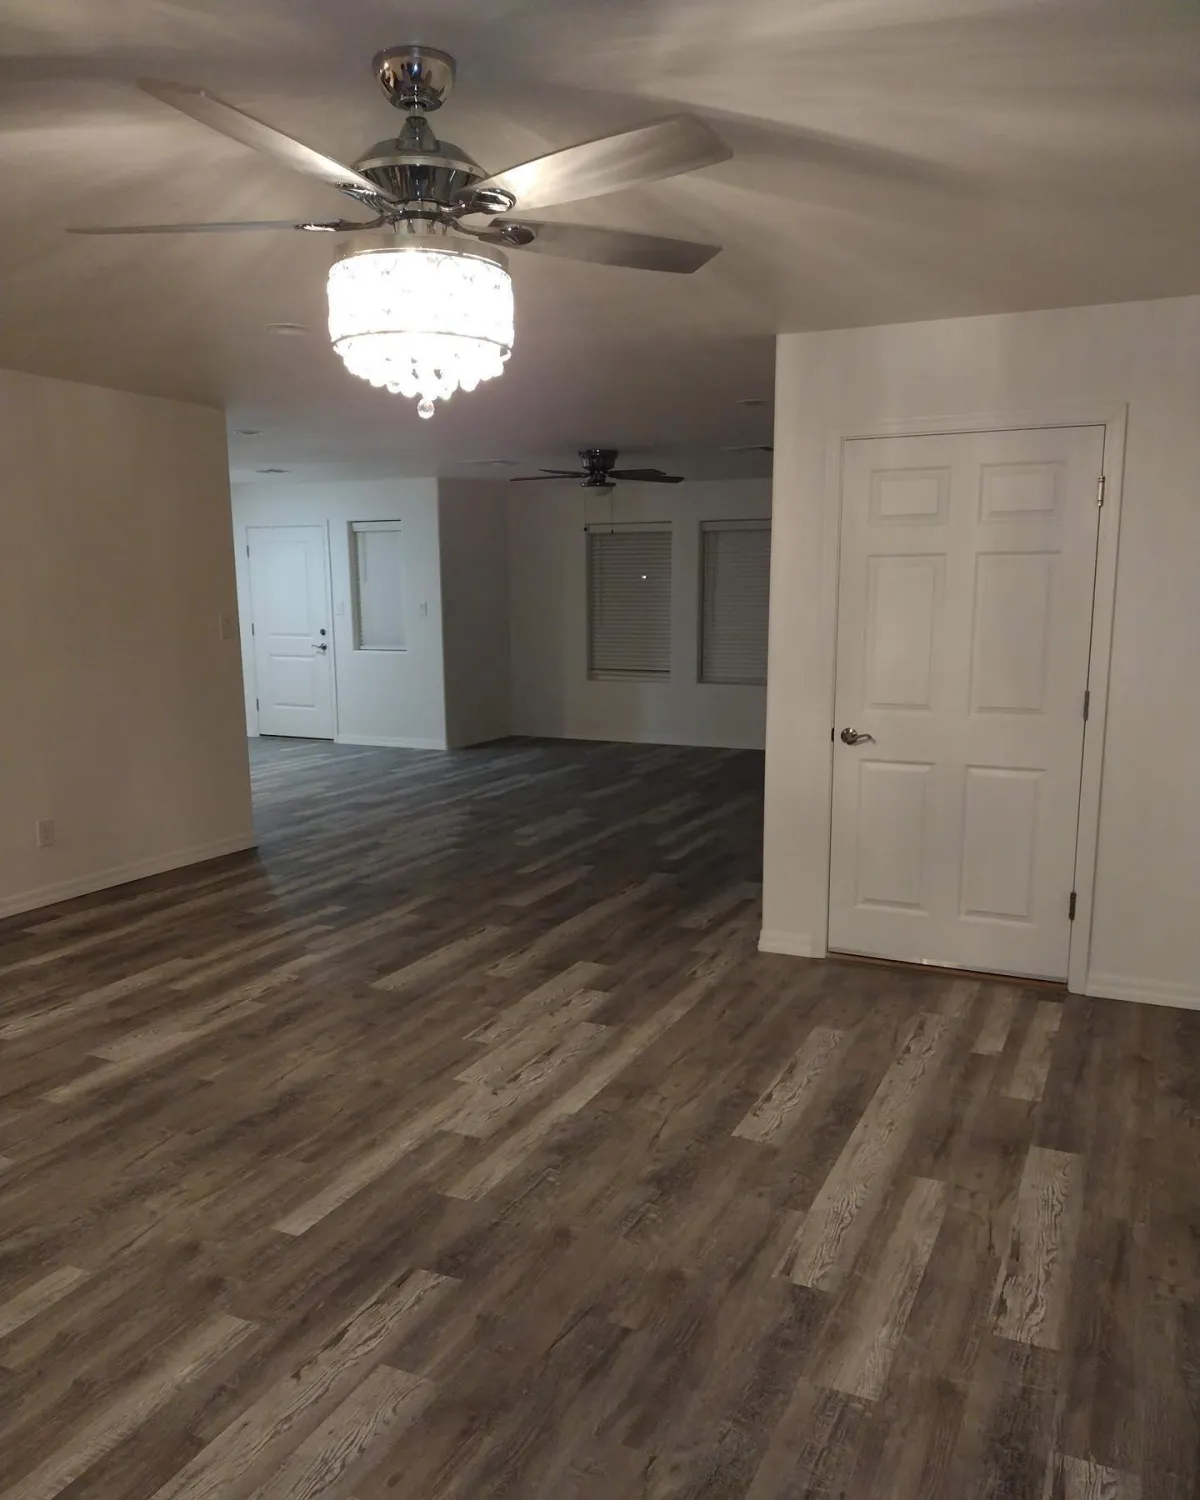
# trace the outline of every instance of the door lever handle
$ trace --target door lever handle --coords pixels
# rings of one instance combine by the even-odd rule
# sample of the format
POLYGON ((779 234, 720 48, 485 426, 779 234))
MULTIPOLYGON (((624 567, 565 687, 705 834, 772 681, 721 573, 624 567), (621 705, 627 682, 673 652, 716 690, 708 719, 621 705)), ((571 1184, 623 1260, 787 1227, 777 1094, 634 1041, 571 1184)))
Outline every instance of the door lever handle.
POLYGON ((857 731, 851 727, 846 727, 841 731, 840 738, 843 743, 850 746, 868 742, 875 743, 874 738, 870 733, 857 731))
POLYGON ((328 649, 327 643, 321 642, 314 647, 319 653, 326 653, 328 649))

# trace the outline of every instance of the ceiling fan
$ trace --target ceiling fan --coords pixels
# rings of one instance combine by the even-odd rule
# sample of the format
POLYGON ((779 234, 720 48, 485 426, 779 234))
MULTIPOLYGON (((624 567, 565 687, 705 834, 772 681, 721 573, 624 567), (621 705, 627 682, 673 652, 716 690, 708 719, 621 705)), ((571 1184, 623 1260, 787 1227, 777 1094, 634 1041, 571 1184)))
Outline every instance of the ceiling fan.
POLYGON ((331 338, 349 369, 378 385, 421 398, 421 415, 432 415, 434 401, 499 373, 512 348, 511 288, 502 251, 512 249, 614 266, 688 274, 696 271, 718 253, 720 247, 602 227, 546 222, 526 216, 532 211, 585 199, 691 171, 727 159, 732 153, 704 121, 683 113, 563 149, 491 175, 460 147, 438 139, 425 116, 441 107, 455 82, 456 62, 449 54, 413 43, 382 50, 373 61, 385 97, 408 116, 398 137, 373 145, 351 168, 297 141, 200 88, 152 79, 137 80, 141 90, 205 125, 343 193, 374 216, 369 219, 93 226, 68 231, 88 235, 252 232, 282 230, 350 235, 330 275, 331 338))
POLYGON ((657 468, 619 469, 615 467, 618 456, 618 450, 594 448, 579 451, 582 470, 543 469, 538 475, 514 476, 509 482, 531 482, 567 479, 579 479, 582 488, 610 490, 617 481, 628 481, 675 484, 682 482, 683 477, 669 475, 657 468))

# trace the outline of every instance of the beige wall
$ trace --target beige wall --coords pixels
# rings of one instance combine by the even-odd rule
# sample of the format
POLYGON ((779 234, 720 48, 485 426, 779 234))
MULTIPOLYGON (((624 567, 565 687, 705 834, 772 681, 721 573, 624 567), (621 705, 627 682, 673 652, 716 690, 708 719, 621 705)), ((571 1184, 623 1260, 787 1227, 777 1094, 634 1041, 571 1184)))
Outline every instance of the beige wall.
POLYGON ((318 525, 327 530, 334 616, 332 622, 337 738, 339 742, 439 749, 446 745, 437 481, 431 478, 335 483, 262 484, 239 486, 233 496, 239 602, 242 620, 247 726, 253 736, 258 734, 253 643, 248 632, 253 613, 245 546, 247 526, 318 525), (350 529, 353 521, 396 520, 403 522, 408 647, 403 651, 361 651, 354 648, 350 529))
POLYGON ((509 638, 509 595, 506 485, 442 479, 438 483, 438 493, 447 739, 450 746, 466 746, 504 737, 511 732, 509 638))
POLYGON ((774 946, 821 948, 824 940, 828 861, 834 594, 823 566, 837 523, 837 504, 826 479, 830 433, 869 432, 879 423, 1011 414, 1103 421, 1123 402, 1129 408, 1088 991, 1099 995, 1200 1005, 1200 625, 1200 297, 1156 302, 784 336, 778 343, 770 681, 768 703, 764 931, 774 946))
POLYGON ((668 682, 589 680, 587 669, 587 586, 585 522, 611 519, 608 497, 585 499, 585 492, 571 484, 515 486, 510 492, 509 517, 513 733, 539 736, 759 748, 763 747, 767 691, 760 686, 699 683, 700 523, 771 516, 771 481, 750 479, 684 483, 676 487, 630 484, 619 485, 612 498, 611 518, 619 522, 672 522, 672 672, 668 682))
POLYGON ((0 658, 0 914, 13 912, 253 845, 242 705, 224 422, 214 410, 0 371, 0 584, 6 639, 0 658), (53 818, 58 841, 50 848, 36 848, 35 819, 53 818))

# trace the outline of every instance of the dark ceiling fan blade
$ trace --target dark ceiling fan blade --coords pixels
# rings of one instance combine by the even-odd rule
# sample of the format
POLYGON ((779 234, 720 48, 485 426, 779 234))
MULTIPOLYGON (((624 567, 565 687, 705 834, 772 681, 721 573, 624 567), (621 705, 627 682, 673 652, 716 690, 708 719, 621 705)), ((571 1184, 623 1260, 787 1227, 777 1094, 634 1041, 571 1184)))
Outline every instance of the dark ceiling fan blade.
POLYGON ((511 168, 471 187, 472 194, 487 189, 498 189, 511 195, 522 211, 552 206, 597 196, 704 167, 728 159, 732 152, 706 123, 693 115, 675 115, 632 130, 577 144, 511 168))
POLYGON ((547 470, 536 475, 526 476, 513 476, 509 482, 538 482, 562 479, 582 479, 588 477, 586 471, 573 471, 547 470))
POLYGON ((156 79, 141 78, 137 82, 140 89, 212 129, 264 154, 304 175, 317 178, 356 199, 395 201, 390 194, 351 168, 314 150, 221 100, 206 90, 156 79))
POLYGON ((68 227, 65 232, 77 235, 125 235, 191 233, 236 233, 270 231, 297 231, 334 233, 351 231, 355 229, 375 227, 373 223, 359 224, 346 221, 323 222, 317 221, 303 222, 287 221, 186 222, 170 224, 68 227))
POLYGON ((682 482, 683 476, 670 476, 659 469, 616 469, 609 471, 609 477, 617 480, 646 482, 675 483, 682 482))
POLYGON ((580 261, 652 271, 688 274, 695 272, 721 251, 719 246, 710 245, 607 228, 506 218, 494 219, 485 237, 513 248, 580 261))

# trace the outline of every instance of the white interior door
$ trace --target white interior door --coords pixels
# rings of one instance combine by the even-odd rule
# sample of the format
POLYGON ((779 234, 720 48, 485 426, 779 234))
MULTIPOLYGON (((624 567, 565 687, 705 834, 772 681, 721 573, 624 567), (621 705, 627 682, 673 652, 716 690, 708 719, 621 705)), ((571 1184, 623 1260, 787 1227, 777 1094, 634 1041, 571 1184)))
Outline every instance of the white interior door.
POLYGON ((329 576, 325 531, 321 526, 247 527, 259 721, 261 734, 332 739, 335 733, 331 657, 329 576))
POLYGON ((909 961, 1065 980, 1079 799, 1104 428, 1083 427, 849 441, 845 445, 837 655, 829 937, 830 948, 909 961))

